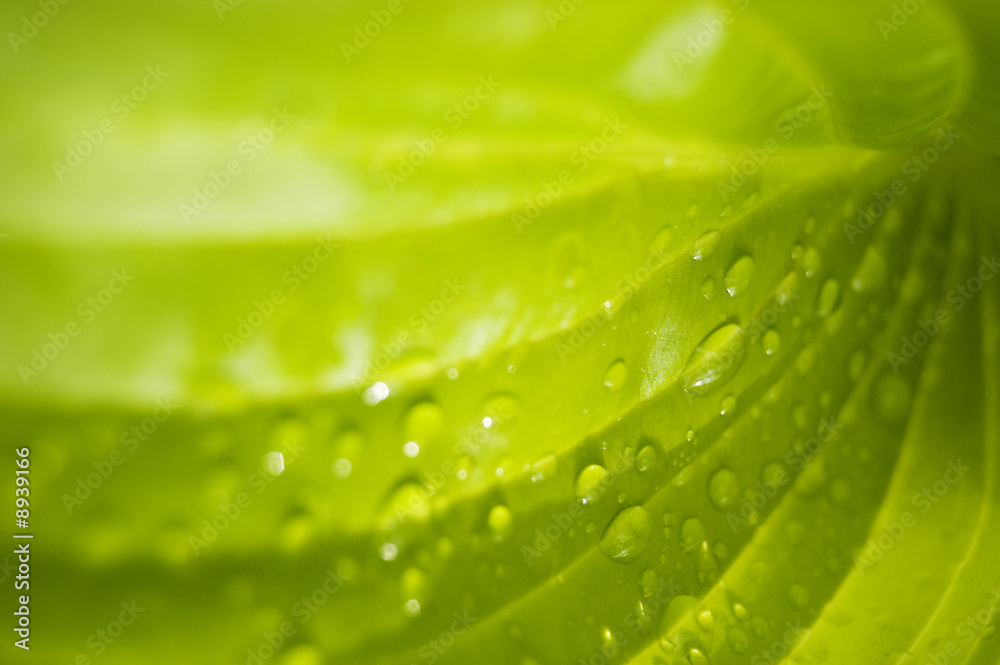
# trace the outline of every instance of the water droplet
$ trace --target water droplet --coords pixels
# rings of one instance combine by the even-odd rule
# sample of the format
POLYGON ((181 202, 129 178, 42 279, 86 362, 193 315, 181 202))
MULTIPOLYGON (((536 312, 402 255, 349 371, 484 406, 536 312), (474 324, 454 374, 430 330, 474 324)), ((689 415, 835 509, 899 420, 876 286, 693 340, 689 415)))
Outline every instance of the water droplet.
POLYGON ((531 478, 532 482, 540 482, 555 476, 558 469, 558 459, 553 455, 549 455, 534 463, 531 468, 532 474, 531 478))
POLYGON ((710 662, 707 656, 700 650, 696 648, 694 648, 689 651, 688 656, 691 665, 710 665, 710 662))
POLYGON ((780 350, 781 344, 780 334, 772 329, 765 332, 763 336, 763 347, 766 355, 771 356, 775 354, 780 350))
POLYGON ((749 285, 755 269, 755 264, 753 258, 748 255, 744 255, 733 264, 726 273, 724 279, 724 287, 731 297, 735 297, 744 291, 749 285))
POLYGON ((820 318, 824 318, 833 312, 839 303, 840 297, 840 285, 835 279, 827 279, 822 286, 817 303, 817 314, 820 318))
POLYGON ((457 368, 448 368, 446 371, 446 375, 449 380, 454 380, 458 378, 459 372, 457 368))
POLYGON ((740 603, 736 603, 733 608, 733 613, 736 618, 740 621, 745 622, 750 619, 750 614, 746 607, 740 603))
POLYGON ((396 545, 392 543, 384 543, 380 549, 380 557, 385 561, 391 561, 395 560, 398 554, 398 550, 396 545))
POLYGON ((715 298, 717 290, 716 281, 711 277, 707 277, 702 284, 702 293, 706 299, 711 300, 715 298))
POLYGON ((833 500, 837 503, 845 503, 850 498, 851 492, 851 486, 845 479, 835 479, 831 484, 830 489, 833 500))
POLYGON ((634 506, 624 510, 616 516, 603 535, 600 545, 602 552, 611 559, 620 563, 628 563, 639 557, 648 545, 652 531, 652 522, 646 510, 640 506, 634 506))
POLYGON ((706 632, 712 633, 714 625, 714 619, 710 610, 705 610, 698 614, 696 620, 700 628, 706 632))
POLYGON ((705 529, 699 518, 693 517, 684 521, 681 528, 680 538, 682 549, 685 553, 691 553, 697 551, 705 541, 706 535, 705 529))
POLYGON ((805 252, 802 258, 802 264, 806 277, 810 278, 816 275, 822 266, 822 259, 820 253, 814 248, 808 248, 805 252))
POLYGON ((651 250, 661 254, 667 251, 671 247, 673 239, 673 228, 670 226, 665 226, 656 235, 650 245, 651 250))
POLYGON ((403 449, 404 455, 407 457, 412 458, 416 457, 419 453, 419 446, 415 441, 411 441, 404 444, 403 449))
POLYGON ((760 617, 754 617, 751 621, 750 627, 755 636, 761 638, 766 636, 768 632, 768 627, 766 621, 760 617))
POLYGON ((709 482, 709 497, 712 503, 720 510, 726 510, 736 504, 739 498, 739 483, 736 475, 731 469, 723 468, 714 473, 709 482))
POLYGON ((720 407, 720 414, 723 415, 731 414, 735 408, 737 403, 736 397, 730 394, 723 398, 720 407))
POLYGON ((875 247, 869 246, 865 251, 864 255, 852 279, 851 286, 856 292, 867 292, 879 287, 883 282, 886 276, 886 266, 882 256, 875 247))
POLYGON ((406 415, 404 426, 405 435, 408 440, 419 443, 427 443, 436 439, 441 433, 444 422, 444 411, 440 406, 432 402, 421 402, 411 407, 406 415))
POLYGON ((612 390, 620 387, 625 383, 627 376, 627 369, 623 359, 617 359, 609 366, 605 373, 604 378, 603 385, 612 390))
POLYGON ((339 458, 333 463, 332 470, 334 475, 339 478, 347 478, 350 474, 352 470, 352 464, 347 458, 339 458))
POLYGON ((742 653, 746 652, 749 646, 749 641, 745 632, 738 628, 731 628, 726 635, 731 648, 737 653, 742 653))
POLYGON ((810 598, 808 590, 804 586, 799 584, 795 584, 790 587, 788 591, 788 597, 792 606, 797 609, 804 609, 809 603, 810 598))
POLYGON ((904 417, 908 411, 911 397, 909 384, 901 377, 897 375, 886 375, 879 383, 876 395, 878 412, 883 418, 889 421, 897 421, 904 417))
POLYGON ((506 506, 498 505, 492 508, 488 516, 488 526, 493 535, 495 541, 501 542, 507 539, 513 531, 513 517, 510 510, 506 506))
POLYGON ((576 487, 576 496, 585 504, 598 500, 607 491, 610 480, 610 475, 606 469, 599 465, 589 465, 582 470, 577 478, 576 487))
POLYGON ((800 282, 798 273, 794 272, 790 272, 779 284, 775 292, 775 299, 778 305, 784 307, 792 305, 798 297, 800 289, 800 282))
POLYGON ((414 617, 419 616, 420 612, 420 603, 415 599, 408 599, 404 605, 404 613, 409 617, 414 617))
POLYGON ((721 235, 716 231, 710 231, 697 238, 691 251, 691 258, 697 261, 706 259, 710 257, 721 239, 721 235))
POLYGON ((809 408, 804 404, 801 403, 794 406, 792 410, 792 418, 794 425, 800 429, 805 429, 809 424, 809 408))
POLYGON ((644 598, 651 598, 657 593, 659 585, 657 573, 652 569, 646 569, 641 578, 640 585, 641 591, 644 598))
POLYGON ((647 444, 640 450, 636 456, 634 465, 637 471, 644 473, 650 470, 655 464, 657 456, 655 445, 647 444))
POLYGON ((278 476, 285 470, 285 461, 282 453, 276 451, 272 451, 265 454, 263 461, 263 467, 271 476, 278 476))
POLYGON ((742 365, 745 357, 745 347, 743 330, 737 324, 727 324, 710 333, 694 350, 681 375, 685 391, 699 395, 707 394, 723 385, 733 377, 742 365))
POLYGON ((365 404, 372 407, 385 399, 389 396, 389 388, 384 382, 377 382, 367 389, 366 389, 362 396, 362 399, 365 404))

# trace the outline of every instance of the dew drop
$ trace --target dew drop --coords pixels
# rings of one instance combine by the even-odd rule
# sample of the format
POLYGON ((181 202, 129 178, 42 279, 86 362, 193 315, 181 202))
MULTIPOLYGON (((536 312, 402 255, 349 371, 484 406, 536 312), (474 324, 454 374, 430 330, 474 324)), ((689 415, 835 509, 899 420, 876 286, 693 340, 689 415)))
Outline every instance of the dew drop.
POLYGON ((814 248, 809 248, 804 253, 802 260, 803 267, 806 277, 810 278, 816 275, 822 267, 822 259, 820 253, 814 248))
POLYGON ((362 399, 365 404, 369 406, 374 406, 388 397, 390 392, 388 386, 382 382, 377 382, 367 389, 366 389, 362 396, 362 399))
POLYGON ((612 390, 619 388, 625 383, 627 376, 627 369, 623 359, 617 359, 609 366, 605 373, 604 378, 603 385, 612 390))
POLYGON ((715 280, 711 277, 707 277, 702 284, 702 293, 705 298, 709 300, 712 300, 716 297, 717 287, 715 280))
POLYGON ((704 526, 698 518, 693 517, 684 521, 681 527, 680 537, 682 549, 685 553, 692 553, 698 550, 705 541, 706 533, 704 526))
POLYGON ((851 286, 856 292, 867 292, 879 287, 883 282, 886 276, 886 266, 883 258, 876 248, 869 246, 865 251, 864 255, 852 279, 851 286))
POLYGON ((641 578, 640 585, 641 591, 644 598, 652 598, 657 592, 659 585, 657 573, 652 569, 646 569, 641 578))
POLYGON ((263 461, 263 467, 271 476, 279 476, 285 469, 285 461, 282 453, 276 451, 272 451, 265 454, 263 461))
POLYGON ((727 639, 731 648, 737 653, 742 653, 746 652, 749 646, 749 641, 745 632, 738 628, 731 628, 727 634, 727 639))
POLYGON ((697 261, 706 259, 710 257, 719 243, 721 236, 718 231, 710 231, 697 238, 691 251, 691 258, 697 261))
POLYGON ((706 632, 712 633, 714 625, 714 619, 710 610, 705 610, 698 614, 696 620, 700 628, 706 632))
POLYGON ((699 395, 704 395, 722 386, 732 378, 742 365, 745 355, 744 331, 737 324, 727 324, 710 333, 693 351, 681 375, 682 381, 685 391, 699 395))
POLYGON ((347 478, 350 474, 352 470, 352 465, 349 459, 343 458, 339 458, 333 463, 332 470, 334 475, 338 478, 347 478))
POLYGON ((513 517, 511 512, 508 507, 501 505, 497 505, 492 508, 488 516, 488 525, 493 537, 496 542, 501 542, 507 539, 513 531, 513 517))
POLYGON ((707 656, 700 650, 696 648, 694 648, 689 651, 688 656, 691 665, 710 665, 710 662, 707 656))
POLYGON ((750 614, 746 607, 740 603, 736 603, 733 608, 733 613, 736 618, 740 621, 745 622, 750 619, 750 614))
POLYGON ((780 334, 772 329, 765 332, 763 336, 763 346, 765 354, 769 356, 775 355, 780 350, 781 344, 780 334))
POLYGON ((576 482, 576 496, 585 504, 598 500, 607 490, 610 479, 610 475, 604 467, 599 465, 589 465, 582 470, 579 475, 576 482))
POLYGON ((671 599, 661 620, 661 634, 666 635, 673 628, 679 624, 691 613, 698 603, 697 599, 688 595, 679 595, 671 599))
POLYGON ((646 548, 649 543, 652 530, 652 522, 646 510, 641 506, 634 506, 624 510, 618 514, 608 527, 601 540, 600 547, 603 553, 614 561, 621 563, 628 563, 638 558, 646 548))
POLYGON ((671 247, 673 239, 673 228, 670 226, 664 226, 657 234, 652 241, 650 245, 651 250, 661 254, 668 250, 671 247))
POLYGON ((797 584, 791 586, 788 591, 788 597, 791 604, 795 609, 804 609, 809 603, 810 597, 808 591, 803 585, 797 584))
POLYGON ((720 415, 724 415, 731 414, 735 408, 737 403, 736 397, 730 394, 723 398, 720 407, 720 415))
POLYGON ((724 287, 731 297, 734 297, 746 290, 749 285, 755 269, 755 264, 753 258, 748 255, 744 255, 733 264, 726 273, 724 279, 724 287))
POLYGON ((904 417, 908 411, 911 397, 909 384, 901 377, 897 375, 886 375, 879 383, 877 391, 877 403, 878 413, 885 419, 889 421, 897 421, 904 417))
POLYGON ((750 627, 755 636, 761 638, 767 635, 768 631, 767 621, 760 617, 756 617, 751 620, 750 627))
POLYGON ((655 446, 651 444, 647 444, 637 453, 634 464, 637 471, 644 473, 652 469, 656 461, 657 455, 655 446))
POLYGON ((720 510, 726 510, 735 505, 739 498, 739 484, 736 474, 730 469, 724 468, 715 472, 712 476, 709 482, 709 497, 712 503, 720 510))
POLYGON ((429 401, 416 404, 407 412, 404 425, 404 429, 407 440, 419 443, 426 443, 435 440, 441 433, 444 422, 444 410, 438 405, 429 401))
POLYGON ((822 286, 817 303, 817 315, 821 318, 825 318, 834 311, 839 303, 840 297, 840 287, 838 282, 833 279, 827 279, 822 286))

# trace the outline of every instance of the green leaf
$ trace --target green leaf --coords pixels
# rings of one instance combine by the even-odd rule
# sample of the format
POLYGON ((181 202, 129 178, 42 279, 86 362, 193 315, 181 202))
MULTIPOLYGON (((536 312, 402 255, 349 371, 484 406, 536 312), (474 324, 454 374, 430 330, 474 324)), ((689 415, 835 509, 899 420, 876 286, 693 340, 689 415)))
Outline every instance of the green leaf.
POLYGON ((16 36, 0 68, 3 163, 0 167, 0 308, 9 323, 0 332, 0 413, 10 442, 31 449, 35 648, 47 662, 94 662, 469 663, 712 663, 997 663, 999 593, 1000 301, 997 291, 997 20, 987 3, 726 1, 653 3, 459 3, 167 2, 128 7, 105 1, 63 5, 27 38, 36 3, 5 3, 0 15, 16 36), (108 642, 122 603, 135 599, 144 612, 108 642))

